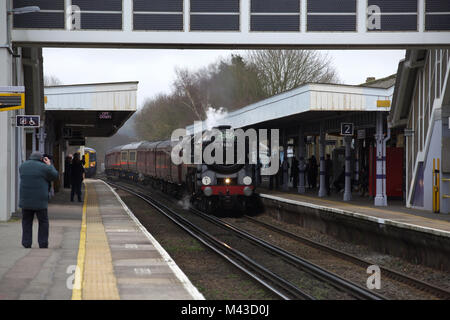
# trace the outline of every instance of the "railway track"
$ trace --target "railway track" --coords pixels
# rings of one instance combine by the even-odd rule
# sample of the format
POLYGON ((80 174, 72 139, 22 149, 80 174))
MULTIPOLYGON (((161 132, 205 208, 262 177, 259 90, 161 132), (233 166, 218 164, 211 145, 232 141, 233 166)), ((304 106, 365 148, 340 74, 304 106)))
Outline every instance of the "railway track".
MULTIPOLYGON (((361 267, 366 268, 373 264, 373 263, 367 261, 342 251, 309 239, 282 229, 249 216, 245 216, 245 219, 251 222, 259 225, 269 230, 273 231, 311 247, 331 254, 361 267)), ((450 300, 450 292, 444 289, 396 271, 379 265, 382 275, 394 280, 405 284, 444 300, 450 300)))
MULTIPOLYGON (((251 258, 236 246, 233 246, 213 235, 197 224, 193 223, 184 217, 178 212, 148 195, 131 188, 106 181, 112 186, 123 190, 143 200, 168 218, 185 231, 202 243, 218 254, 282 299, 317 299, 313 295, 307 292, 291 281, 251 258)), ((207 215, 193 208, 191 212, 202 219, 246 241, 263 250, 267 253, 280 259, 294 266, 315 279, 323 282, 339 291, 345 292, 349 297, 358 299, 379 300, 385 299, 384 297, 340 277, 284 250, 220 220, 220 219, 207 215)))

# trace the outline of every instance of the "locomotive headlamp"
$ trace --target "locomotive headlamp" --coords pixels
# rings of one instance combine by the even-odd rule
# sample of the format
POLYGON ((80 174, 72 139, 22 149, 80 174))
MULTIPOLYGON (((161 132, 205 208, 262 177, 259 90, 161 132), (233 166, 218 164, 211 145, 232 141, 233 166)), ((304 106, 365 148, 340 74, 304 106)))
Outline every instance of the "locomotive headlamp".
POLYGON ((204 185, 210 185, 211 183, 211 178, 208 176, 204 176, 202 179, 203 186, 204 185))
POLYGON ((249 185, 253 184, 252 183, 252 178, 248 176, 247 176, 243 178, 243 183, 248 186, 249 185))
POLYGON ((227 185, 231 183, 231 179, 230 178, 226 178, 225 181, 225 182, 227 185))

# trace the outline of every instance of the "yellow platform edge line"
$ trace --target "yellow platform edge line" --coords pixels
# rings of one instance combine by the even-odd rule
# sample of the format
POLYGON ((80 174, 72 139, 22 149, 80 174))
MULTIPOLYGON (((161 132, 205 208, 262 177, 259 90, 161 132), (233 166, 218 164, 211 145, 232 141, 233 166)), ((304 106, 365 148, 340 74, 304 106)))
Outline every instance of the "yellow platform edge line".
POLYGON ((84 271, 86 248, 86 232, 87 226, 86 222, 87 202, 88 198, 87 185, 88 184, 84 183, 85 187, 84 204, 83 202, 82 220, 80 234, 79 248, 78 253, 77 261, 77 265, 75 273, 75 279, 73 288, 72 293, 72 300, 82 300, 82 288, 84 271))

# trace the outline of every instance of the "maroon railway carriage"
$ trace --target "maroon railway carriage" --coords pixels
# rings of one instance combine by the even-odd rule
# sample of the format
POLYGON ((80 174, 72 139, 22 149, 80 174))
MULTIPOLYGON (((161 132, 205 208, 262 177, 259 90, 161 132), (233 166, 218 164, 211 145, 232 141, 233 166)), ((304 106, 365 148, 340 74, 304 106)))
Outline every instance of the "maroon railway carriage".
POLYGON ((119 175, 120 170, 121 152, 122 146, 118 146, 108 151, 105 156, 105 170, 108 176, 109 175, 119 175))
POLYGON ((200 208, 208 212, 212 212, 217 208, 238 206, 244 209, 254 200, 254 167, 249 164, 241 164, 227 165, 217 164, 209 165, 205 164, 191 165, 182 164, 178 165, 173 164, 171 157, 173 145, 171 141, 148 142, 143 141, 115 148, 107 152, 105 161, 107 174, 117 176, 152 185, 168 193, 174 191, 179 194, 186 192, 190 196, 192 201, 198 204, 200 208))

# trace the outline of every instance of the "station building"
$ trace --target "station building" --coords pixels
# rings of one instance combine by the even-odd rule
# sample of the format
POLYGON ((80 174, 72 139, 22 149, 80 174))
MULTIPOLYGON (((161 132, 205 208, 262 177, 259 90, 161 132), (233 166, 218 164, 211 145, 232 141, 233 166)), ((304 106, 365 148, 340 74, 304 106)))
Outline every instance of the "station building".
POLYGON ((435 212, 450 213, 450 87, 448 82, 450 67, 450 53, 448 49, 433 49, 431 50, 408 50, 405 58, 399 64, 392 109, 389 118, 389 124, 394 128, 403 130, 405 137, 405 200, 406 206, 435 212))

